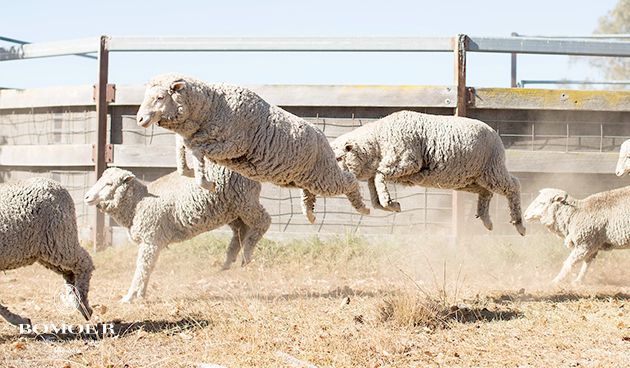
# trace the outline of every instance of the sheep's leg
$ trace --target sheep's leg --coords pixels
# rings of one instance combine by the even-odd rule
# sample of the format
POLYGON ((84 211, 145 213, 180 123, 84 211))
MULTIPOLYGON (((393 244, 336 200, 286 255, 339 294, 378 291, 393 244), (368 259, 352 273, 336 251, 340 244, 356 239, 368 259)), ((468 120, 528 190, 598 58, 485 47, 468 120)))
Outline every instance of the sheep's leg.
POLYGON ((582 262, 582 265, 579 273, 575 280, 574 279, 573 284, 581 284, 588 269, 590 265, 590 264, 597 255, 597 251, 590 253, 582 262))
POLYGON ((493 230, 493 224, 490 218, 489 212, 489 208, 490 202, 493 196, 493 193, 481 186, 477 184, 472 184, 462 188, 458 188, 457 190, 478 194, 477 209, 476 217, 481 219, 485 227, 489 230, 493 230))
POLYGON ((301 207, 303 213, 311 224, 315 223, 316 217, 314 214, 314 208, 316 199, 315 195, 306 189, 301 189, 301 207))
POLYGON ((344 193, 350 202, 357 212, 364 215, 368 215, 370 212, 369 208, 366 207, 363 201, 359 188, 359 184, 356 178, 352 173, 343 170, 342 174, 344 179, 344 184, 343 186, 345 190, 344 193))
POLYGON ((195 183, 200 187, 209 191, 214 192, 216 191, 216 184, 208 180, 206 176, 206 167, 205 158, 200 150, 194 149, 192 151, 193 155, 194 173, 195 183))
POLYGON ((552 280, 552 283, 557 284, 561 282, 569 273, 575 264, 588 258, 591 252, 585 246, 581 245, 577 245, 570 254, 568 258, 564 261, 563 266, 561 270, 557 276, 552 280))
POLYGON ((9 309, 2 305, 0 305, 0 316, 2 316, 5 320, 13 325, 17 326, 22 325, 31 325, 31 323, 30 319, 26 318, 24 318, 8 310, 9 309))
POLYGON ((390 193, 386 184, 385 176, 382 172, 377 172, 374 178, 374 184, 377 194, 379 202, 383 210, 394 212, 400 212, 401 208, 399 202, 392 200, 390 193))
POLYGON ((158 258, 160 249, 156 245, 142 243, 139 246, 135 273, 130 287, 127 294, 120 301, 125 303, 130 302, 137 297, 138 298, 143 298, 144 296, 151 272, 152 272, 158 258))
POLYGON ((372 177, 368 179, 368 188, 370 193, 370 197, 372 206, 376 209, 380 209, 384 210, 385 209, 380 203, 379 199, 379 195, 376 188, 375 181, 375 179, 376 178, 372 177))
MULTIPOLYGON (((74 306, 82 315, 88 321, 92 314, 92 309, 89 303, 88 298, 89 286, 91 277, 94 267, 88 252, 77 244, 76 245, 78 261, 60 265, 52 263, 41 258, 38 262, 45 267, 61 275, 64 279, 66 286, 66 292, 73 302, 74 306)), ((68 263, 72 260, 67 259, 68 263)))
POLYGON ((404 177, 409 177, 409 181, 422 181, 426 175, 422 171, 422 161, 407 153, 397 154, 394 152, 389 152, 383 156, 376 173, 374 180, 380 203, 384 210, 395 212, 400 212, 401 208, 399 203, 392 200, 386 184, 386 180, 404 177))
POLYGON ((228 224, 233 232, 232 238, 228 247, 225 261, 222 267, 222 270, 227 270, 230 268, 231 264, 235 262, 238 255, 242 247, 244 237, 248 229, 247 225, 245 225, 241 219, 237 219, 228 224))
POLYGON ((176 157, 177 171, 179 175, 189 177, 194 177, 194 170, 190 169, 187 164, 186 157, 186 147, 182 136, 176 134, 176 157))
POLYGON ((501 194, 507 198, 510 211, 511 222, 516 228, 520 235, 524 236, 526 232, 522 219, 520 192, 520 183, 518 179, 510 174, 505 168, 500 175, 496 175, 489 179, 487 178, 480 183, 479 184, 492 192, 501 194))
POLYGON ((244 266, 251 262, 252 254, 256 246, 271 225, 271 217, 262 205, 258 204, 257 206, 252 206, 240 215, 246 229, 246 233, 244 237, 243 245, 242 266, 244 266))

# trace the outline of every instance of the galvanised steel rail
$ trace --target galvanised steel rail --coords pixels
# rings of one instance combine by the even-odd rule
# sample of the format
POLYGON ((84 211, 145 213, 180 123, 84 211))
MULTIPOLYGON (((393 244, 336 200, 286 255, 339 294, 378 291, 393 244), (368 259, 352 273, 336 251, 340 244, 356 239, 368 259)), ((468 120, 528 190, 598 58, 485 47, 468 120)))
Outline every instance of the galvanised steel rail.
MULTIPOLYGON (((113 37, 101 36, 106 38, 107 50, 111 52, 154 52, 177 51, 220 52, 447 52, 454 51, 456 37, 379 37, 365 38, 361 37, 329 38, 277 38, 273 37, 257 38, 233 37, 227 38, 205 37, 113 37)), ((580 39, 533 37, 473 37, 465 36, 467 40, 465 51, 470 52, 597 56, 623 57, 630 56, 630 41, 615 39, 580 39)), ((98 53, 100 40, 96 37, 81 39, 27 44, 0 50, 0 61, 82 54, 98 53)))

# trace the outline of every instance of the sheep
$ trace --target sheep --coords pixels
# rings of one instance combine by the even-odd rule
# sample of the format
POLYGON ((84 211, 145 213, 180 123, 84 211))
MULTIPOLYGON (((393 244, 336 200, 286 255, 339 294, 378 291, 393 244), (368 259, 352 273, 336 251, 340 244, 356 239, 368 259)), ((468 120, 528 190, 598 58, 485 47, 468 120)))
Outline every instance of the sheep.
MULTIPOLYGON (((94 267, 90 255, 79 243, 74 202, 68 191, 55 181, 45 178, 38 177, 26 180, 0 184, 0 270, 8 270, 26 266, 37 262, 62 276, 64 280, 69 299, 87 321, 93 312, 88 300, 89 284, 94 267)), ((31 324, 29 320, 11 312, 0 304, 0 315, 10 323, 17 326, 31 324)))
POLYGON ((242 266, 249 263, 255 246, 265 233, 271 224, 271 217, 259 202, 260 184, 218 165, 207 165, 208 176, 216 185, 216 192, 205 190, 196 185, 194 179, 180 175, 176 172, 163 176, 152 182, 147 186, 142 183, 129 171, 118 168, 108 168, 94 186, 86 192, 84 200, 87 205, 95 205, 98 209, 112 217, 116 222, 127 229, 130 240, 139 245, 135 272, 130 288, 120 302, 130 302, 136 298, 144 298, 150 275, 156 263, 160 251, 172 243, 184 241, 204 232, 215 229, 226 224, 231 228, 233 235, 227 251, 227 255, 222 268, 227 270, 234 263, 242 246, 242 266))
POLYGON ((195 79, 177 75, 168 74, 155 77, 148 83, 143 101, 137 113, 137 124, 145 128, 154 124, 175 132, 183 138, 186 147, 192 150, 195 160, 195 169, 202 169, 204 157, 217 164, 225 166, 253 180, 268 182, 285 187, 296 187, 302 189, 302 211, 311 223, 315 222, 314 208, 316 195, 327 196, 345 194, 354 208, 361 214, 367 215, 370 211, 363 203, 356 178, 351 173, 342 171, 336 164, 334 154, 324 134, 310 123, 276 106, 270 104, 249 89, 228 85, 211 85, 195 79))
POLYGON ((581 200, 573 198, 565 190, 550 188, 542 189, 526 210, 524 216, 527 221, 539 221, 553 233, 564 239, 564 245, 571 249, 571 253, 565 261, 559 274, 553 279, 553 283, 559 283, 566 277, 574 265, 582 260, 582 268, 573 283, 581 283, 590 264, 600 250, 606 251, 614 249, 630 248, 630 186, 591 195, 581 200))
POLYGON ((618 177, 622 177, 630 172, 630 140, 626 140, 621 144, 618 161, 616 167, 616 174, 618 177))
POLYGON ((492 230, 493 226, 489 214, 489 204, 494 192, 501 194, 508 198, 512 225, 523 236, 526 230, 522 223, 519 180, 508 172, 505 163, 505 151, 499 135, 490 127, 481 121, 462 117, 431 115, 409 111, 399 111, 376 121, 364 125, 335 139, 331 144, 340 167, 352 173, 360 180, 367 180, 372 204, 375 209, 397 212, 401 211, 400 204, 391 198, 386 182, 459 190, 478 194, 477 214, 487 229, 492 230))

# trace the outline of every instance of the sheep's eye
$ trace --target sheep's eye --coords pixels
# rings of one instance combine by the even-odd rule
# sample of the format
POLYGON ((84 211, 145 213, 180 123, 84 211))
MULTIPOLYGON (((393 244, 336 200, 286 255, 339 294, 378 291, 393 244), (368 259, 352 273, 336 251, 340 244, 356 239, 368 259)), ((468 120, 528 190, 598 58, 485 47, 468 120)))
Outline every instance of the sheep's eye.
POLYGON ((164 96, 160 95, 156 97, 156 100, 160 101, 164 99, 164 96))

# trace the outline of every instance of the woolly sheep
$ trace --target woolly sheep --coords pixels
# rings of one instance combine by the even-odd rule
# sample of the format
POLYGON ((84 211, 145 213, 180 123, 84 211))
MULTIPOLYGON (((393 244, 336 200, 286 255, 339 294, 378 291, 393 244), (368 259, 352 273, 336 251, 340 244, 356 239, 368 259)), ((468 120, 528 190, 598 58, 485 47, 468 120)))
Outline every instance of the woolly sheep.
MULTIPOLYGON (((345 194, 355 209, 362 214, 369 214, 369 210, 362 201, 357 180, 351 173, 342 171, 336 164, 334 154, 324 134, 314 126, 302 119, 276 106, 271 105, 249 89, 228 85, 212 85, 187 77, 168 74, 155 77, 148 84, 143 101, 137 114, 138 125, 145 127, 154 124, 173 131, 184 138, 186 147, 191 149, 195 158, 195 169, 203 169, 203 157, 217 164, 225 166, 251 179, 263 182, 270 182, 280 186, 302 188, 302 211, 311 223, 315 222, 314 207, 316 195, 327 196, 345 194)), ((195 177, 201 177, 201 173, 196 173, 195 177)))
POLYGON ((622 177, 630 172, 630 140, 626 140, 621 144, 618 161, 616 167, 616 174, 618 177, 622 177))
POLYGON ((351 172, 360 180, 367 180, 373 208, 396 212, 400 211, 400 204, 392 200, 385 182, 460 190, 478 194, 477 216, 490 231, 493 227, 489 214, 489 204, 494 192, 501 194, 508 198, 512 224, 522 236, 526 232, 522 223, 519 180, 510 174, 506 168, 504 147, 497 133, 482 121, 460 117, 432 115, 408 111, 400 111, 360 127, 335 139, 332 146, 340 167, 351 172))
POLYGON ((126 228, 130 239, 139 245, 135 274, 127 294, 122 298, 121 302, 129 302, 136 298, 144 298, 149 278, 161 250, 172 243, 184 241, 202 233, 228 224, 233 232, 223 269, 228 269, 235 260, 242 246, 242 265, 249 263, 255 246, 270 226, 271 220, 269 215, 259 202, 260 184, 218 165, 208 165, 208 175, 216 185, 216 193, 199 188, 191 178, 181 176, 176 172, 164 176, 146 186, 136 179, 131 172, 118 168, 108 168, 93 187, 89 189, 85 196, 85 204, 95 205, 102 211, 110 215, 117 223, 126 228))
MULTIPOLYGON (((68 295, 75 306, 88 321, 92 312, 88 299, 89 284, 94 267, 90 254, 79 244, 74 203, 69 193, 57 182, 44 178, 34 178, 23 181, 0 184, 0 270, 8 270, 30 265, 36 262, 59 274, 64 278, 68 295)), ((30 324, 30 320, 13 313, 0 304, 0 315, 13 325, 30 324)))
POLYGON ((539 195, 534 199, 525 212, 524 218, 529 221, 538 220, 553 233, 564 239, 564 245, 573 250, 565 261, 560 272, 552 282, 558 283, 564 279, 576 263, 582 261, 582 267, 574 282, 578 283, 582 281, 591 262, 600 250, 608 250, 626 248, 630 248, 630 186, 594 194, 582 200, 573 198, 565 191, 559 189, 547 188, 540 190, 539 195))

